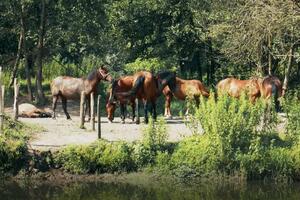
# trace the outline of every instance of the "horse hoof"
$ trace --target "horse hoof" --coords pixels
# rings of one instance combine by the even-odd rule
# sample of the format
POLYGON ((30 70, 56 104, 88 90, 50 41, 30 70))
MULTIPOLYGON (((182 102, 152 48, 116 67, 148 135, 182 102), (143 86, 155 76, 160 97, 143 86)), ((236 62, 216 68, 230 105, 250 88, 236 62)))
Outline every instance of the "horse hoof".
POLYGON ((110 124, 114 122, 112 120, 108 120, 108 124, 109 122, 110 124))
POLYGON ((139 124, 140 124, 140 121, 137 121, 134 123, 139 124))
POLYGON ((125 124, 125 121, 120 122, 123 124, 125 124))
POLYGON ((67 120, 72 120, 71 117, 67 117, 67 120))

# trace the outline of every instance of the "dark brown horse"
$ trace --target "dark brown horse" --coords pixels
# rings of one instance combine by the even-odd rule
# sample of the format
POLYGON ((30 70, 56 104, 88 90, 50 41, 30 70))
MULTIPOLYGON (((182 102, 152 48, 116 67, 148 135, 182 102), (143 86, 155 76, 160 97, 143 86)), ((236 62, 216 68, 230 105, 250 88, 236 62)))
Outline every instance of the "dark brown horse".
POLYGON ((197 107, 199 104, 199 98, 200 96, 209 97, 209 92, 205 87, 201 81, 197 80, 186 80, 176 77, 176 85, 174 89, 172 90, 167 86, 164 88, 163 93, 165 96, 165 111, 164 115, 167 117, 172 117, 170 107, 173 96, 180 100, 185 100, 188 96, 196 101, 197 107))
POLYGON ((251 101, 251 102, 255 102, 255 101, 259 96, 260 98, 260 93, 259 80, 257 79, 241 80, 233 78, 228 78, 221 80, 217 85, 217 90, 218 96, 224 94, 237 98, 239 98, 244 91, 248 96, 251 101))
POLYGON ((133 75, 133 85, 131 90, 127 92, 115 92, 115 88, 113 86, 112 91, 112 96, 120 96, 120 98, 125 98, 129 99, 133 97, 137 97, 142 100, 144 105, 144 109, 145 123, 148 123, 148 110, 152 115, 153 119, 156 120, 157 115, 156 110, 156 101, 158 97, 162 92, 162 91, 167 84, 170 88, 175 88, 175 73, 169 72, 164 72, 160 73, 155 77, 152 73, 144 71, 140 71, 133 75))
POLYGON ((271 100, 273 97, 273 99, 275 103, 275 108, 277 112, 279 109, 279 98, 282 97, 283 93, 283 90, 281 81, 275 76, 268 76, 261 79, 259 79, 259 81, 260 93, 263 98, 267 100, 271 100))
POLYGON ((90 118, 90 108, 89 103, 90 95, 93 91, 96 95, 96 91, 97 85, 101 80, 103 80, 111 82, 112 78, 107 69, 103 66, 102 66, 98 69, 96 69, 91 72, 90 73, 87 77, 88 78, 75 78, 67 76, 60 76, 54 79, 51 84, 51 89, 53 100, 53 113, 52 117, 55 118, 55 112, 57 101, 59 97, 61 98, 62 102, 63 109, 67 119, 71 119, 69 114, 67 111, 67 100, 70 99, 80 99, 81 93, 83 91, 85 92, 87 100, 87 105, 86 109, 88 109, 89 111, 89 116, 90 118))
MULTIPOLYGON (((121 96, 120 95, 116 96, 116 94, 113 98, 112 93, 112 89, 111 89, 107 99, 106 107, 107 115, 109 122, 112 122, 114 118, 114 112, 116 108, 117 104, 117 102, 120 104, 121 116, 122 123, 125 123, 126 109, 126 104, 130 104, 132 108, 132 121, 134 121, 135 117, 135 95, 131 96, 129 99, 121 96)), ((114 88, 114 92, 117 93, 124 92, 128 92, 132 89, 133 85, 133 80, 134 80, 133 76, 126 76, 118 79, 113 82, 112 88, 114 88)))

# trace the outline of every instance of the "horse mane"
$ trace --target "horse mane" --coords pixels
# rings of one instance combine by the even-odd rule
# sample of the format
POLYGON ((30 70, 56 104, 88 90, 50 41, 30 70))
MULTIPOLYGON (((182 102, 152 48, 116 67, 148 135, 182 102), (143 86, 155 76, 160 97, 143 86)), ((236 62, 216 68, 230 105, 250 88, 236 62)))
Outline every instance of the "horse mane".
POLYGON ((86 79, 89 80, 94 80, 96 78, 97 74, 97 69, 94 69, 88 74, 86 79))

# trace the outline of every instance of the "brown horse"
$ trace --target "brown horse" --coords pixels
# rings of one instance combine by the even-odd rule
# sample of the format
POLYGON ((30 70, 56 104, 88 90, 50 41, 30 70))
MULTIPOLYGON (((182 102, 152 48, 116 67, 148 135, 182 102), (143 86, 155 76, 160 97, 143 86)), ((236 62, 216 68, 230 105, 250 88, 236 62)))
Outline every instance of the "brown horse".
POLYGON ((275 102, 275 108, 277 112, 279 109, 279 98, 283 96, 283 90, 281 81, 275 76, 268 76, 261 79, 259 81, 260 93, 263 98, 269 100, 270 100, 272 97, 275 102))
POLYGON ((163 93, 165 96, 165 111, 164 115, 167 117, 172 117, 170 109, 171 103, 173 96, 180 100, 184 100, 188 97, 195 99, 197 106, 199 105, 199 98, 200 96, 209 97, 209 92, 200 80, 186 80, 176 77, 176 85, 175 87, 172 91, 168 86, 164 88, 163 93))
POLYGON ((237 79, 233 78, 228 78, 221 80, 217 85, 217 91, 218 95, 226 94, 233 97, 238 98, 240 97, 243 92, 245 92, 249 97, 251 101, 251 102, 255 102, 255 101, 259 96, 260 98, 260 90, 259 83, 258 79, 242 80, 237 79))
POLYGON ((176 87, 175 86, 175 77, 176 77, 175 73, 169 72, 162 72, 160 73, 155 77, 152 73, 144 71, 140 71, 133 75, 133 85, 130 91, 126 92, 115 92, 115 87, 112 88, 112 96, 119 96, 119 94, 121 98, 125 98, 129 99, 135 97, 139 97, 137 98, 142 99, 144 105, 144 109, 145 123, 148 123, 148 110, 152 115, 153 119, 156 120, 157 115, 156 110, 156 101, 158 97, 162 92, 162 91, 167 84, 170 88, 176 87))
MULTIPOLYGON (((132 108, 132 121, 134 121, 135 117, 135 96, 133 96, 128 99, 121 96, 120 95, 116 96, 116 94, 113 98, 112 93, 112 89, 111 89, 107 99, 106 107, 107 115, 109 122, 112 122, 114 118, 114 112, 116 108, 117 104, 116 102, 120 103, 121 117, 122 123, 125 123, 126 108, 126 104, 130 104, 132 108)), ((132 89, 133 85, 134 77, 132 76, 125 76, 125 77, 118 78, 120 79, 114 81, 112 87, 113 88, 115 93, 124 92, 128 92, 132 89)))
POLYGON ((67 76, 60 76, 54 79, 51 84, 51 90, 53 99, 53 103, 52 110, 53 108, 53 113, 52 117, 55 118, 55 112, 57 101, 59 97, 61 98, 62 102, 63 109, 67 119, 71 119, 69 114, 67 111, 67 100, 70 99, 80 99, 81 93, 83 91, 85 92, 87 100, 87 105, 86 109, 89 110, 89 119, 90 117, 90 108, 89 103, 90 95, 92 92, 96 93, 97 84, 102 80, 108 81, 111 82, 112 78, 107 69, 103 66, 102 66, 98 69, 96 69, 89 73, 89 75, 85 78, 75 78, 67 76))

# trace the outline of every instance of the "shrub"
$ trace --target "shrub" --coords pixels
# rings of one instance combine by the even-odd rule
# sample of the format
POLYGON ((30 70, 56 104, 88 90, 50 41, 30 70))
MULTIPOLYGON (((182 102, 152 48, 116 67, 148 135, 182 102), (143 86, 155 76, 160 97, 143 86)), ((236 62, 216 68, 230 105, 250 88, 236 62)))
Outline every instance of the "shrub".
POLYGON ((189 116, 191 120, 190 124, 196 136, 179 143, 178 147, 176 148, 171 160, 171 166, 174 173, 178 173, 185 176, 192 175, 199 175, 216 173, 223 174, 233 174, 237 173, 245 175, 249 178, 262 178, 266 176, 273 176, 277 174, 282 174, 291 175, 293 170, 290 157, 288 155, 289 149, 285 151, 282 147, 286 146, 285 141, 282 140, 275 131, 275 127, 277 122, 277 118, 272 107, 268 107, 265 103, 259 101, 253 104, 243 95, 239 100, 226 96, 219 97, 217 102, 212 94, 211 97, 206 101, 202 99, 199 108, 193 107, 194 113, 189 116))
POLYGON ((159 118, 156 123, 150 117, 148 126, 143 130, 143 136, 142 140, 134 145, 133 159, 135 160, 136 164, 140 167, 147 165, 151 165, 154 164, 155 158, 156 157, 158 152, 163 152, 167 150, 168 144, 167 146, 167 141, 168 135, 166 129, 165 121, 163 118, 159 118))
POLYGON ((286 133, 294 143, 297 143, 299 141, 300 131, 300 102, 298 96, 297 98, 297 93, 293 95, 288 95, 283 104, 284 110, 287 115, 287 119, 288 123, 287 124, 286 133))
POLYGON ((0 173, 15 173, 26 165, 27 161, 27 153, 28 151, 26 143, 28 139, 28 136, 23 132, 28 128, 26 127, 20 123, 12 121, 9 117, 5 117, 5 121, 3 134, 0 135, 0 173))
POLYGON ((84 173, 91 173, 98 172, 102 173, 107 172, 112 172, 131 171, 135 170, 135 165, 131 158, 132 147, 124 142, 109 142, 102 140, 100 140, 90 145, 74 145, 66 147, 66 148, 58 153, 56 157, 56 162, 61 165, 62 165, 64 169, 70 172, 79 174, 84 173))

